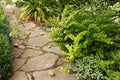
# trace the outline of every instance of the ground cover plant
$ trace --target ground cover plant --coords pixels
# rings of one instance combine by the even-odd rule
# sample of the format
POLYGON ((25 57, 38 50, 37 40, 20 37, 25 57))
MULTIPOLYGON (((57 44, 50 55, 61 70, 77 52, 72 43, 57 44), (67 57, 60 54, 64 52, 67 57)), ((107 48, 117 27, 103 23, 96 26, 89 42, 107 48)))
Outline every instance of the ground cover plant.
MULTIPOLYGON (((102 75, 104 75, 104 79, 107 80, 119 80, 120 78, 119 59, 120 61, 119 53, 120 55, 120 32, 119 11, 114 10, 110 7, 105 5, 104 7, 100 6, 96 7, 97 6, 85 6, 81 8, 76 10, 77 9, 72 8, 72 6, 66 6, 66 8, 64 9, 60 20, 57 21, 59 21, 59 25, 57 24, 58 27, 52 28, 52 30, 50 34, 50 36, 61 48, 66 56, 66 59, 68 63, 78 60, 82 57, 89 56, 90 58, 92 54, 93 55, 96 62, 96 64, 101 70, 103 72, 102 75)), ((83 73, 85 74, 84 72, 80 73, 78 68, 78 74, 76 75, 79 75, 83 73)), ((87 67, 84 65, 78 64, 75 66, 82 66, 87 67)), ((103 80, 99 78, 98 78, 99 79, 95 78, 92 79, 103 80)), ((88 79, 88 77, 85 78, 88 79)), ((87 72, 86 73, 87 75, 87 72)))
POLYGON ((71 72, 75 72, 78 80, 81 79, 79 80, 84 79, 92 80, 90 79, 102 80, 104 78, 102 70, 98 67, 95 60, 93 56, 90 57, 86 56, 88 57, 83 57, 79 59, 76 59, 75 64, 76 62, 76 67, 74 68, 69 67, 69 70, 67 71, 71 72))
POLYGON ((7 80, 10 75, 10 74, 12 70, 12 60, 11 51, 12 53, 11 48, 11 38, 9 36, 10 30, 10 26, 6 16, 4 13, 4 12, 1 6, 0 7, 0 80, 7 80))

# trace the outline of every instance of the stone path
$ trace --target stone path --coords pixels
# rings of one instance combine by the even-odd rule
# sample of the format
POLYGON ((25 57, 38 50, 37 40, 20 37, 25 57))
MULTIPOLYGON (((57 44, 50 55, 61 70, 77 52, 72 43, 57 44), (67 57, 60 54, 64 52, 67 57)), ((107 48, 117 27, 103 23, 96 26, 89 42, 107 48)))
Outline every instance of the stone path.
MULTIPOLYGON (((48 38, 47 38, 45 34, 46 34, 40 27, 36 27, 36 25, 32 22, 26 22, 22 23, 17 23, 19 29, 18 38, 14 38, 13 41, 13 45, 17 44, 15 45, 17 46, 13 48, 13 74, 9 80, 77 80, 74 74, 64 74, 60 72, 60 67, 63 67, 65 64, 64 60, 63 62, 64 57, 61 52, 60 48, 57 46, 56 46, 54 42, 48 38), (54 78, 53 76, 52 78, 49 74, 49 71, 53 71, 55 74, 54 78)), ((15 11, 8 9, 10 10, 5 9, 5 13, 6 12, 8 16, 12 27, 13 27, 18 20, 16 19, 17 15, 16 15, 18 11, 15 10, 15 11)))

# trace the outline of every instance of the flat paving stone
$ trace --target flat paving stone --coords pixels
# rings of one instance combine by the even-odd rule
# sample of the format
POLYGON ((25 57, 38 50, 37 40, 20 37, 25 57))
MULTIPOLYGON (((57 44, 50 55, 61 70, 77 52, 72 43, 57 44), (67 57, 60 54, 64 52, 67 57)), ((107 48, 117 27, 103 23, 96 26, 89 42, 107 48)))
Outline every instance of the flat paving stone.
POLYGON ((13 48, 13 52, 11 53, 13 53, 13 57, 16 58, 18 58, 22 53, 23 55, 24 50, 19 49, 17 48, 13 48))
POLYGON ((48 38, 43 36, 36 36, 38 37, 33 37, 29 38, 29 40, 24 44, 31 46, 43 46, 49 42, 52 41, 48 38))
POLYGON ((46 33, 41 29, 39 28, 41 27, 35 27, 37 28, 33 28, 31 31, 30 37, 33 37, 41 35, 45 35, 46 33))
POLYGON ((18 32, 18 35, 20 39, 25 40, 26 36, 27 36, 24 31, 20 31, 22 32, 18 32))
POLYGON ((19 31, 21 32, 24 31, 25 32, 31 30, 31 29, 36 27, 35 24, 36 23, 31 22, 28 22, 21 24, 17 27, 19 27, 19 31))
POLYGON ((54 46, 48 45, 46 46, 44 46, 43 49, 44 50, 46 51, 55 53, 59 55, 62 55, 62 52, 58 46, 54 46))
POLYGON ((31 30, 31 29, 36 27, 36 24, 34 22, 30 21, 30 22, 23 23, 23 24, 27 30, 31 30))
POLYGON ((22 58, 35 57, 40 55, 44 53, 38 50, 32 49, 27 49, 25 50, 23 55, 21 55, 22 58))
POLYGON ((9 15, 8 15, 11 27, 14 28, 16 23, 17 23, 17 18, 16 20, 17 15, 13 15, 13 13, 9 15))
POLYGON ((19 59, 14 59, 13 62, 13 70, 15 71, 19 69, 19 68, 23 66, 26 61, 27 60, 19 59))
POLYGON ((28 80, 26 75, 25 72, 18 71, 8 80, 28 80))
POLYGON ((49 71, 37 71, 33 73, 33 78, 34 76, 35 80, 77 80, 75 74, 66 74, 68 73, 64 74, 61 72, 60 71, 58 67, 54 72, 55 72, 55 76, 53 77, 52 78, 49 74, 49 71))
POLYGON ((11 21, 15 21, 13 23, 17 21, 17 15, 15 15, 12 13, 8 15, 11 21))
POLYGON ((29 72, 37 70, 41 70, 49 68, 53 66, 58 58, 59 57, 51 53, 49 53, 36 57, 29 59, 27 63, 21 68, 22 71, 29 72))

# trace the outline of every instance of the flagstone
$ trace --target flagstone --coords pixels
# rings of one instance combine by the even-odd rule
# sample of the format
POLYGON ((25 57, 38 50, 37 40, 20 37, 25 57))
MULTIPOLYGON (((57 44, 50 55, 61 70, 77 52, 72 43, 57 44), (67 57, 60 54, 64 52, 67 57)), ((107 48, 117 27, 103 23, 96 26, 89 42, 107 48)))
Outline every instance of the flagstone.
POLYGON ((13 70, 15 71, 19 69, 19 68, 23 66, 26 61, 25 59, 14 59, 13 62, 13 70))
POLYGON ((49 71, 35 71, 33 74, 33 78, 34 76, 35 80, 77 80, 75 74, 67 74, 69 73, 64 74, 61 72, 59 68, 58 68, 53 72, 55 72, 55 76, 53 77, 52 78, 49 74, 49 71))
POLYGON ((12 51, 14 58, 16 58, 20 57, 20 55, 25 51, 17 48, 13 48, 13 53, 12 51))
POLYGON ((21 68, 22 71, 29 72, 39 70, 43 70, 49 68, 51 68, 55 63, 58 58, 59 57, 51 53, 48 53, 37 57, 36 57, 29 59, 27 63, 21 68))
POLYGON ((25 50, 23 55, 21 55, 22 58, 35 57, 40 55, 43 54, 40 50, 31 49, 27 49, 25 50))
POLYGON ((43 36, 36 36, 38 37, 33 37, 29 38, 27 42, 24 44, 31 46, 43 46, 49 42, 52 41, 48 38, 43 36))
POLYGON ((8 80, 28 80, 26 75, 25 72, 18 71, 8 80))
POLYGON ((55 46, 47 45, 43 47, 43 50, 50 52, 52 52, 62 56, 62 52, 58 46, 55 46))

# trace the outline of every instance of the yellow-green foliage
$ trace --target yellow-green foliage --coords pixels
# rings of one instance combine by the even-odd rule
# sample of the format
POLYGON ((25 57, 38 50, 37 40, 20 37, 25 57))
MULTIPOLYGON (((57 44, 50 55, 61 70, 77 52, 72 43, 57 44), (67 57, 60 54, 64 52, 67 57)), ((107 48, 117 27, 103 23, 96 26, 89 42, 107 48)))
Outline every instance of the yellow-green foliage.
POLYGON ((104 64, 99 65, 101 68, 104 67, 103 70, 105 70, 106 74, 106 75, 110 75, 107 73, 109 70, 113 70, 116 74, 116 71, 120 71, 119 67, 115 68, 114 66, 120 66, 120 64, 115 62, 120 60, 120 58, 116 56, 118 56, 118 51, 120 48, 120 23, 115 21, 119 14, 120 13, 113 10, 110 8, 106 8, 103 10, 96 9, 95 7, 88 7, 90 8, 89 10, 87 6, 78 10, 71 9, 69 9, 70 7, 67 6, 65 10, 63 12, 60 23, 59 22, 59 27, 55 28, 53 28, 51 34, 50 32, 50 36, 62 49, 67 58, 68 62, 71 62, 78 58, 82 57, 83 56, 89 56, 94 55, 96 60, 98 60, 98 63, 105 62, 104 64), (113 53, 114 55, 116 57, 113 57, 113 53), (70 12, 68 15, 69 10, 70 12))
MULTIPOLYGON (((89 55, 94 54, 99 55, 99 57, 103 58, 105 57, 101 54, 108 55, 106 54, 119 48, 120 48, 117 44, 119 44, 119 40, 118 35, 119 37, 120 30, 119 28, 120 24, 114 22, 114 21, 113 17, 117 16, 116 12, 110 9, 107 9, 106 12, 98 12, 88 11, 84 8, 76 11, 73 11, 68 17, 64 17, 64 15, 61 16, 63 16, 61 21, 60 24, 61 27, 55 28, 52 31, 50 37, 54 40, 60 45, 62 49, 66 51, 65 55, 66 54, 73 62, 74 58, 75 58, 79 57, 83 55, 89 55)), ((65 13, 64 11, 63 13, 65 13)))

